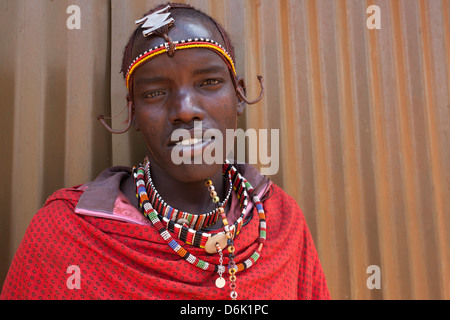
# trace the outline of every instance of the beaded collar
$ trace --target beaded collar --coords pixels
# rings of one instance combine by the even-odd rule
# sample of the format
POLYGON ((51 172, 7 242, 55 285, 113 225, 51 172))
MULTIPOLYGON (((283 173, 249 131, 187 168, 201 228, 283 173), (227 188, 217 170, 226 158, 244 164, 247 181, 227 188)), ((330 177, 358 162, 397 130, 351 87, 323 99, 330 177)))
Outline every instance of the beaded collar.
MULTIPOLYGON (((192 246, 205 249, 209 253, 216 253, 215 246, 214 247, 216 241, 222 245, 222 248, 226 248, 227 244, 225 233, 225 227, 223 227, 210 233, 198 229, 194 229, 183 223, 176 222, 163 214, 163 212, 156 207, 152 205, 162 222, 165 228, 174 233, 177 237, 179 239, 192 246)), ((247 182, 234 167, 227 163, 224 166, 223 172, 228 172, 232 181, 232 188, 236 193, 241 210, 240 215, 234 224, 229 227, 229 230, 233 236, 238 235, 241 229, 249 220, 245 220, 245 214, 247 210, 248 200, 248 192, 245 183, 247 182)), ((144 178, 146 181, 148 178, 148 170, 146 170, 144 178)))
MULTIPOLYGON (((150 162, 146 158, 144 162, 147 193, 152 205, 161 216, 169 221, 176 222, 181 225, 185 224, 190 228, 197 230, 211 226, 217 223, 219 216, 219 211, 217 208, 205 214, 193 214, 173 208, 162 199, 152 181, 150 167, 150 162)), ((228 201, 232 190, 232 179, 229 173, 229 165, 223 165, 223 175, 228 178, 228 188, 226 196, 223 202, 219 202, 219 206, 226 207, 228 201)))

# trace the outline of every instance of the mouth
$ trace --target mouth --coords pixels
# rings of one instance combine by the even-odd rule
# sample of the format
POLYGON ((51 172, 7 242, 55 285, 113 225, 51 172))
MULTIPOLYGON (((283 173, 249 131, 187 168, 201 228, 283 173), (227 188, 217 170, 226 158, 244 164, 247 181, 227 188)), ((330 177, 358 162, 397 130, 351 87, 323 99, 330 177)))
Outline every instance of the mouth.
POLYGON ((204 129, 203 130, 196 127, 189 130, 181 129, 177 129, 171 134, 169 139, 166 144, 167 147, 171 149, 175 147, 180 148, 194 148, 211 143, 215 140, 215 134, 211 134, 208 130, 204 129))
POLYGON ((215 139, 214 137, 207 137, 203 138, 186 138, 180 141, 169 144, 168 148, 169 148, 171 156, 171 161, 175 164, 197 164, 208 163, 211 156, 205 153, 206 148, 213 143, 214 143, 215 139))
POLYGON ((205 137, 203 138, 194 138, 184 139, 180 141, 171 143, 167 146, 171 150, 175 149, 179 154, 180 152, 185 155, 197 156, 202 154, 206 147, 215 141, 215 137, 205 137))
POLYGON ((187 157, 197 157, 202 156, 205 149, 208 145, 212 144, 215 140, 215 136, 206 135, 202 134, 202 136, 197 135, 192 138, 193 134, 191 137, 180 137, 180 141, 170 141, 167 146, 171 153, 176 152, 176 154, 181 154, 187 157))
POLYGON ((196 138, 184 139, 178 142, 171 144, 171 146, 176 146, 184 148, 189 147, 194 147, 199 146, 206 143, 207 144, 213 141, 214 141, 214 137, 207 137, 203 138, 196 138))

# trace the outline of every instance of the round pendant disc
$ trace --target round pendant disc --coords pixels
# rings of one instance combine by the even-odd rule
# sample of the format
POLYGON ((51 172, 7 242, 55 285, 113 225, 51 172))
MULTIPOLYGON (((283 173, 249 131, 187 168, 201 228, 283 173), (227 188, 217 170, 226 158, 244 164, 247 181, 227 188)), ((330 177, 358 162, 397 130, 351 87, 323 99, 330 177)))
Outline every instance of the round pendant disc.
POLYGON ((226 282, 226 280, 222 277, 218 277, 220 278, 217 278, 215 282, 217 287, 219 288, 223 288, 225 286, 226 282))
POLYGON ((221 247, 223 251, 227 246, 227 240, 228 240, 225 234, 224 233, 220 233, 218 234, 213 236, 208 239, 205 245, 205 249, 207 253, 212 254, 213 254, 217 253, 216 244, 218 242, 221 247))

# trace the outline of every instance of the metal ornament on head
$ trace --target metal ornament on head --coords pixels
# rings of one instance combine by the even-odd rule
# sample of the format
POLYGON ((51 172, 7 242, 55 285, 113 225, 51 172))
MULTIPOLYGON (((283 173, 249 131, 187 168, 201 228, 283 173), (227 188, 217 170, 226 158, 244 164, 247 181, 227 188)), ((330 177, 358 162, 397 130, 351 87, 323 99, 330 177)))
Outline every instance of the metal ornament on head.
POLYGON ((145 38, 153 34, 160 36, 164 38, 166 42, 167 53, 171 56, 173 56, 175 49, 175 45, 171 38, 168 34, 169 27, 173 25, 175 21, 171 16, 171 12, 167 12, 171 9, 170 4, 164 8, 154 12, 146 16, 139 20, 135 21, 136 24, 140 25, 142 24, 141 28, 144 29, 142 33, 145 38))
POLYGON ((146 37, 152 34, 157 30, 165 26, 170 27, 174 22, 174 18, 170 17, 171 13, 167 12, 170 8, 169 5, 164 8, 154 12, 150 14, 139 20, 135 21, 136 24, 142 24, 142 29, 147 28, 141 33, 146 37))

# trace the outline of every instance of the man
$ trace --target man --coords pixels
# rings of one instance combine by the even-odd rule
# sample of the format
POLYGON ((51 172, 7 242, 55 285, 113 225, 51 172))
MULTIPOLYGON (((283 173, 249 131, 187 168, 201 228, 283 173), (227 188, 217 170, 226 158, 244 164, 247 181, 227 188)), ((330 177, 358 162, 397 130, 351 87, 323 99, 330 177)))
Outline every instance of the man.
MULTIPOLYGON (((34 217, 13 261, 2 291, 1 299, 297 299, 329 299, 329 293, 318 256, 304 218, 295 201, 251 166, 232 164, 222 159, 211 164, 201 158, 205 151, 226 135, 226 129, 236 129, 237 117, 242 114, 246 103, 254 103, 245 97, 244 81, 235 74, 233 49, 229 37, 220 25, 208 16, 186 5, 172 4, 157 7, 142 17, 125 50, 122 69, 128 90, 129 124, 124 130, 109 130, 114 133, 126 132, 132 124, 141 133, 149 152, 143 163, 133 168, 117 167, 107 169, 94 181, 84 185, 58 191, 49 197, 45 205, 34 217), (200 156, 201 161, 174 162, 174 155, 188 155, 183 159, 192 160, 200 156), (205 131, 214 129, 215 135, 206 137, 205 131), (189 132, 189 137, 174 134, 189 132)), ((226 155, 230 147, 224 142, 215 152, 226 155)))

